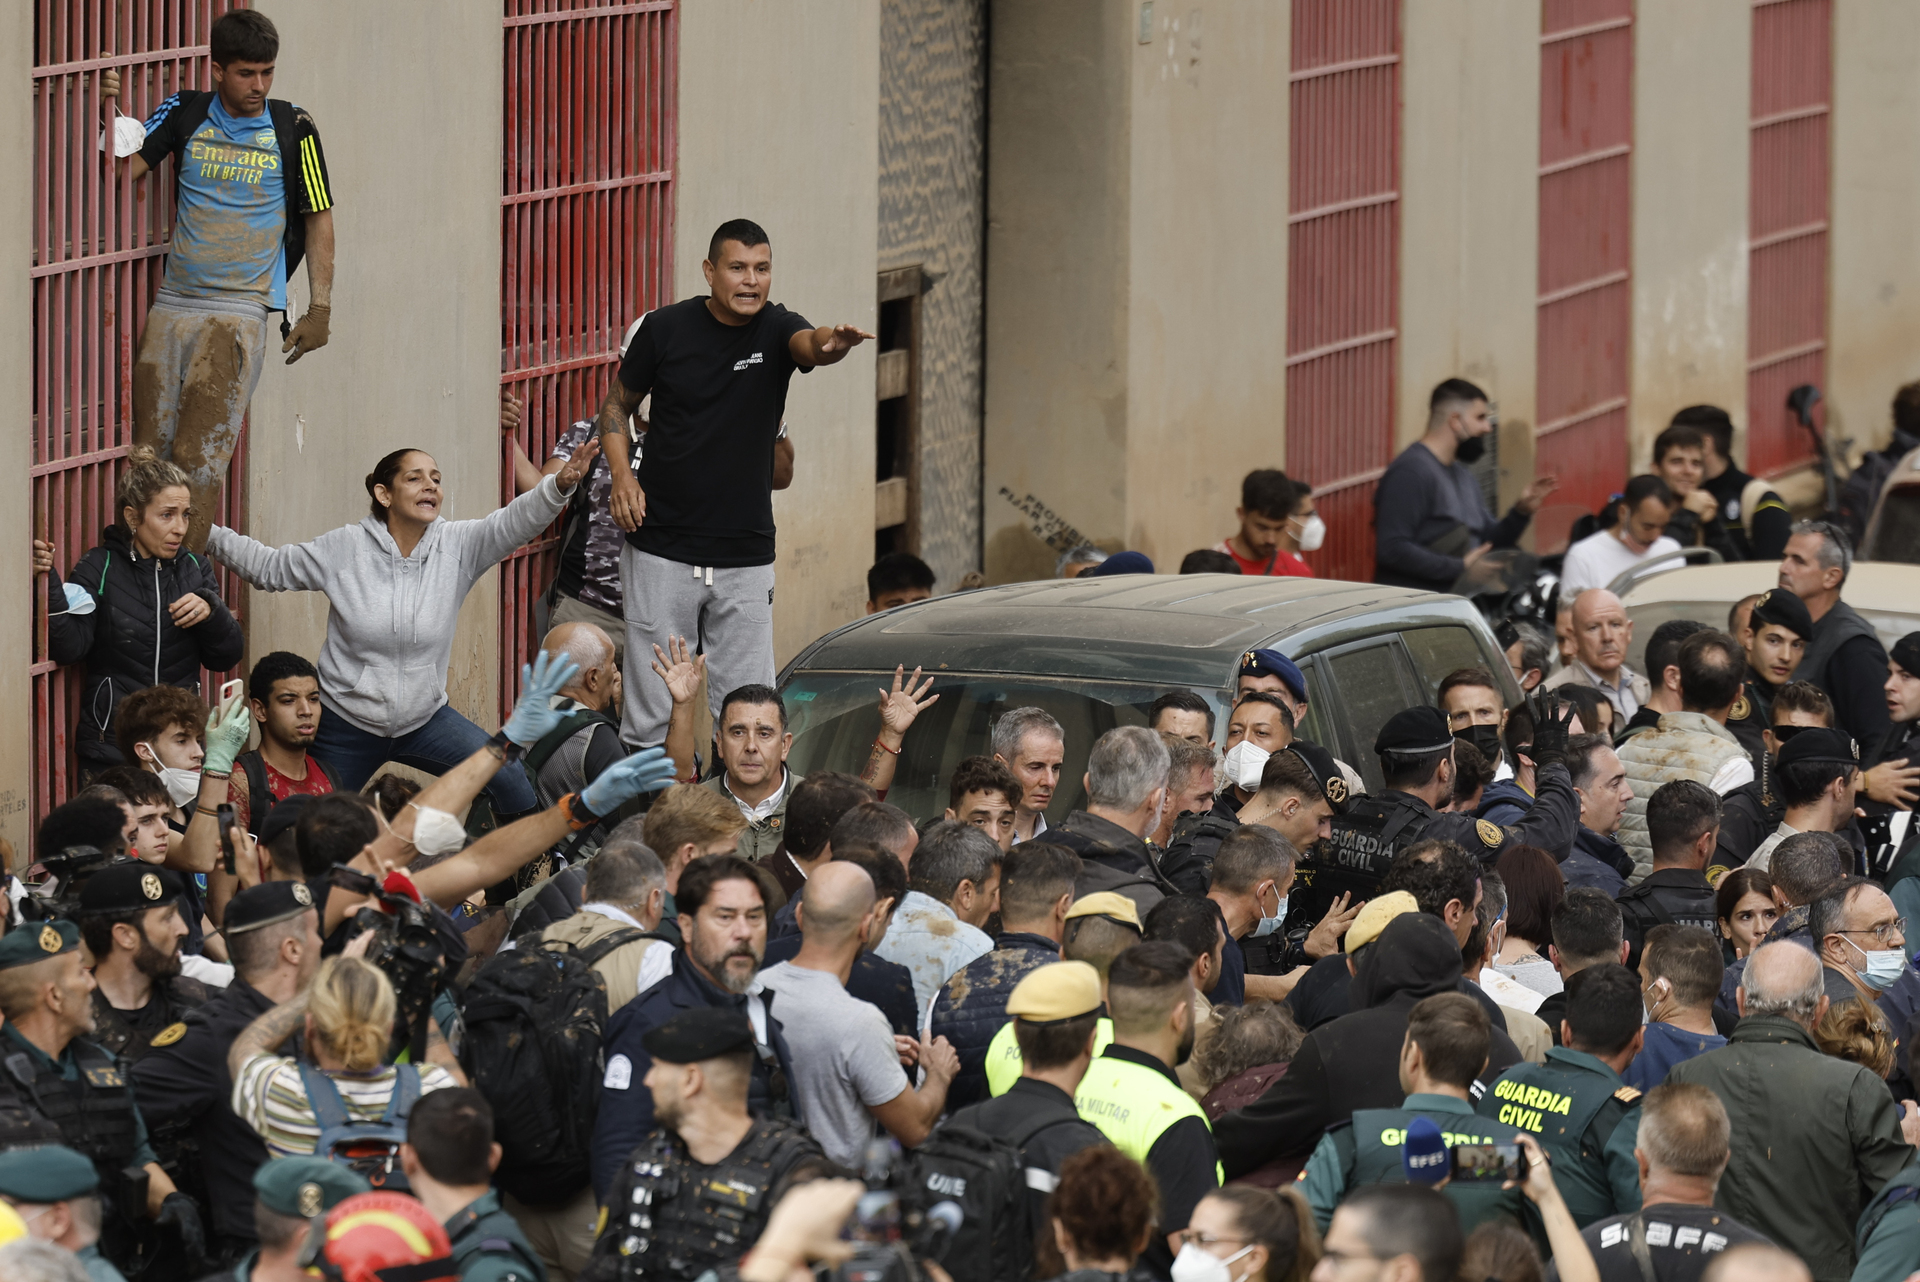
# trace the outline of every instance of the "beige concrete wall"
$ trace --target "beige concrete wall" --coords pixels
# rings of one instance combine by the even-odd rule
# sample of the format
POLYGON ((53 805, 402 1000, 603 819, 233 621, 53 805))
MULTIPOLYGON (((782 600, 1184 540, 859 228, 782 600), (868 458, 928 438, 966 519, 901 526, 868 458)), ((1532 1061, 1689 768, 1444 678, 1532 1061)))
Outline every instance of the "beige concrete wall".
POLYGON ((1403 8, 1400 294, 1396 447, 1403 447, 1425 432, 1429 391, 1447 377, 1462 376, 1487 389, 1500 405, 1500 496, 1508 503, 1533 477, 1536 396, 1539 103, 1539 32, 1531 10, 1507 0, 1423 0, 1403 8))
POLYGON ((1137 17, 1124 0, 1057 5, 995 0, 990 21, 987 276, 983 537, 989 583, 1051 576, 1057 552, 1079 536, 1120 547, 1126 531, 1128 191, 1130 151, 1127 131, 1137 17))
POLYGON ((1746 421, 1748 183, 1752 5, 1749 0, 1688 0, 1636 6, 1632 175, 1632 354, 1630 372, 1630 467, 1647 467, 1653 439, 1679 408, 1694 403, 1721 404, 1742 430, 1746 421))
MULTIPOLYGON (((676 176, 676 294, 684 297, 706 292, 700 268, 713 228, 730 217, 750 217, 768 229, 774 253, 773 298, 819 324, 854 323, 872 331, 876 315, 880 0, 820 0, 801 6, 766 0, 701 0, 680 9, 678 170, 676 176)), ((781 663, 812 638, 864 612, 866 571, 873 559, 875 369, 871 343, 837 365, 792 378, 787 414, 796 448, 795 483, 773 500, 778 534, 775 648, 781 663)))
MULTIPOLYGON (((0 100, 0 164, 16 177, 0 196, 0 260, 13 266, 0 277, 0 419, 11 426, 0 434, 0 473, 13 478, 12 501, 0 504, 0 545, 17 551, 11 563, 16 605, 0 614, 0 653, 8 658, 0 667, 0 706, 13 710, 0 733, 0 836, 23 858, 31 849, 31 750, 33 694, 30 672, 36 611, 23 604, 38 581, 30 577, 27 551, 32 533, 27 476, 31 462, 32 376, 32 288, 28 268, 32 258, 32 169, 34 153, 33 66, 34 9, 28 4, 12 4, 0 9, 0 84, 8 88, 0 100)), ((59 548, 63 564, 70 565, 85 549, 59 548)))
MULTIPOLYGON (((1131 59, 1129 188, 1125 520, 1111 531, 1171 573, 1185 553, 1233 533, 1241 479, 1252 468, 1284 465, 1287 261, 1282 214, 1288 207, 1290 16, 1286 0, 1214 0, 1210 3, 1154 5, 1152 41, 1138 42, 1138 3, 1118 3, 1119 17, 1136 23, 1110 50, 1131 59)), ((1076 469, 1085 455, 1073 450, 1054 455, 1048 468, 1056 475, 1076 469)))
MULTIPOLYGON (((478 517, 498 506, 500 479, 498 419, 501 49, 500 5, 479 0, 277 0, 271 12, 283 40, 274 92, 311 110, 327 144, 338 248, 330 343, 290 368, 271 355, 252 404, 249 482, 250 533, 272 545, 305 540, 367 514, 362 478, 382 454, 404 445, 431 451, 444 472, 450 517, 478 517)), ((449 683, 454 706, 484 725, 497 724, 498 572, 476 585, 462 612, 449 683)), ((314 656, 324 635, 328 604, 321 595, 250 593, 249 657, 284 647, 314 656)), ((307 283, 302 269, 291 292, 304 301, 307 283)))
POLYGON ((1827 422, 1835 437, 1852 437, 1855 452, 1885 445, 1891 431, 1890 402, 1898 386, 1920 377, 1920 229, 1911 213, 1920 206, 1920 87, 1911 70, 1920 54, 1920 8, 1906 0, 1845 0, 1835 5, 1830 240, 1830 302, 1826 374, 1827 422))

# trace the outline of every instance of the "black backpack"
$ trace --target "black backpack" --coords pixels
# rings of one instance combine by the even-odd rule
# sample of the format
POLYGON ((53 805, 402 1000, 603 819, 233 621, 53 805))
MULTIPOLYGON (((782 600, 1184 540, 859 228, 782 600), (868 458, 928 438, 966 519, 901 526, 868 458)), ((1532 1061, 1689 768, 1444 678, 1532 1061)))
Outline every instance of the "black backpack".
POLYGON ((1018 1134, 1002 1137, 950 1122, 939 1127, 906 1157, 909 1197, 924 1209, 944 1200, 958 1204, 964 1217, 945 1252, 943 1266, 955 1282, 1000 1282, 1028 1277, 1033 1268, 1036 1225, 1030 1223, 1022 1149, 1036 1134, 1067 1119, 1049 1117, 1018 1134))
POLYGON ((592 965, 626 944, 660 935, 625 927, 581 949, 542 943, 498 954, 481 967, 466 991, 463 1009, 466 1033, 460 1060, 471 1081, 495 1109, 495 1137, 504 1150, 495 1184, 524 1202, 540 1207, 563 1204, 589 1182, 591 1142, 603 1074, 601 1039, 608 1014, 604 983, 592 965))

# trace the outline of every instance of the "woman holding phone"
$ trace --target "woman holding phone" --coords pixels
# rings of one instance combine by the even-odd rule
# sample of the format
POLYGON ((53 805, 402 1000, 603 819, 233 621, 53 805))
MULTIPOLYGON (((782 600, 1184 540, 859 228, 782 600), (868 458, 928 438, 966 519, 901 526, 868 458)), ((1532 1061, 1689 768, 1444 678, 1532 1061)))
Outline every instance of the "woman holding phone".
MULTIPOLYGON (((489 741, 489 734, 450 707, 445 687, 459 610, 467 594, 482 575, 557 519, 593 459, 584 449, 529 491, 481 519, 449 521, 441 515, 446 497, 438 464, 426 451, 408 448, 385 455, 365 478, 371 514, 308 542, 272 548, 224 527, 214 526, 207 541, 210 555, 262 591, 323 591, 331 604, 327 634, 316 668, 324 711, 311 752, 332 767, 343 789, 357 790, 383 765, 393 760, 438 775, 465 760, 489 741)), ((530 782, 518 761, 508 760, 486 788, 497 816, 518 816, 539 806, 530 782)))
POLYGON ((55 566, 56 546, 43 540, 33 540, 34 570, 45 577, 49 659, 60 664, 87 664, 73 744, 84 776, 126 762, 117 747, 114 718, 123 699, 140 690, 163 683, 200 695, 200 671, 223 672, 240 662, 244 643, 239 626, 222 600, 211 561, 183 548, 191 511, 187 473, 145 447, 134 447, 121 468, 116 485, 117 521, 105 529, 100 545, 85 553, 64 580, 55 566))

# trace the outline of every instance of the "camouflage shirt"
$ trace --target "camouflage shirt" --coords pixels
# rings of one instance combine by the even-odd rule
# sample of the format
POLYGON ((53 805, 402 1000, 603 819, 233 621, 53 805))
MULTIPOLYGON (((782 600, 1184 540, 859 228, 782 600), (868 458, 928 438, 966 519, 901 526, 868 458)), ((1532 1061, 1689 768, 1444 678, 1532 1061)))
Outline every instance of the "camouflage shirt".
MULTIPOLYGON (((604 453, 595 457, 586 479, 587 528, 583 541, 577 536, 563 552, 559 588, 586 604, 618 616, 622 614, 622 592, 618 558, 626 535, 615 523, 610 512, 611 470, 604 453)), ((557 438, 549 459, 567 460, 594 434, 594 422, 585 419, 575 423, 557 438)), ((638 448, 630 445, 630 451, 637 462, 638 448)))

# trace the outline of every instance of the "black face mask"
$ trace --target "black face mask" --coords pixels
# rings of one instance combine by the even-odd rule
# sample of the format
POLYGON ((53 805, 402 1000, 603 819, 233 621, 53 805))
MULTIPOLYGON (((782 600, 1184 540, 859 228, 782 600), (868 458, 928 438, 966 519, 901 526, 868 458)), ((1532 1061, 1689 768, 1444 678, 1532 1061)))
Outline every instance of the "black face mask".
POLYGON ((1456 449, 1456 459, 1461 462, 1470 465, 1480 460, 1484 455, 1486 448, 1485 434, 1470 437, 1458 443, 1456 449))
POLYGON ((1471 743, 1491 765, 1499 760, 1501 750, 1500 727, 1492 725, 1473 725, 1454 732, 1454 738, 1471 743))

